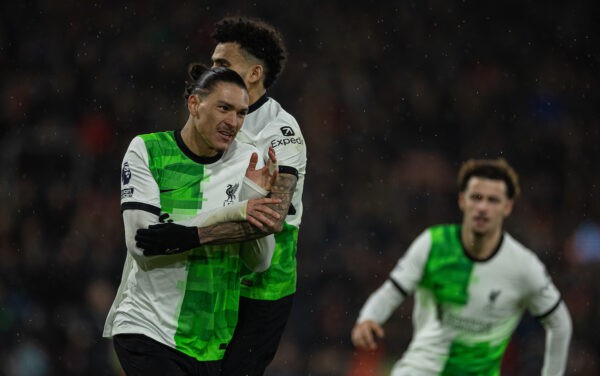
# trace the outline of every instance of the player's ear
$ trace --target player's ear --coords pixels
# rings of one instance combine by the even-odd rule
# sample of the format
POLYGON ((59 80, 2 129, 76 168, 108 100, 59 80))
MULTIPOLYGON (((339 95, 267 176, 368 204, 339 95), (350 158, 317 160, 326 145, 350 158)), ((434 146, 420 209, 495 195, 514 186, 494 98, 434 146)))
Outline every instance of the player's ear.
POLYGON ((514 200, 512 199, 508 199, 507 203, 504 209, 504 216, 505 218, 509 216, 511 213, 514 206, 514 200))
POLYGON ((464 212, 465 202, 465 196, 464 192, 460 192, 458 196, 458 205, 460 209, 460 210, 464 212))
POLYGON ((198 95, 197 94, 193 94, 188 97, 187 102, 188 110, 190 114, 194 117, 198 115, 198 108, 201 101, 198 95))
POLYGON ((262 65, 258 64, 257 65, 253 65, 249 71, 247 79, 248 81, 249 82, 253 84, 262 80, 264 72, 264 69, 262 65))

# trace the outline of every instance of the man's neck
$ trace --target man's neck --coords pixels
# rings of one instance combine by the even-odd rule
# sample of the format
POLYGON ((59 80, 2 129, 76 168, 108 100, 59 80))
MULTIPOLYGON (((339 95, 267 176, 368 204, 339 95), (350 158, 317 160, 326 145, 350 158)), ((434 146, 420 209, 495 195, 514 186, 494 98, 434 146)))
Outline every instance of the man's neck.
POLYGON ((491 233, 485 234, 478 234, 463 227, 461 233, 461 239, 466 252, 475 259, 484 260, 490 257, 496 250, 499 244, 502 234, 502 229, 499 229, 491 233))
POLYGON ((250 87, 248 88, 249 92, 249 104, 251 105, 255 103, 266 93, 266 89, 261 85, 259 86, 250 87))
POLYGON ((181 137, 183 141, 189 150, 194 154, 199 157, 212 157, 217 154, 217 150, 212 150, 206 147, 199 138, 194 134, 193 127, 190 119, 188 121, 181 131, 181 137))

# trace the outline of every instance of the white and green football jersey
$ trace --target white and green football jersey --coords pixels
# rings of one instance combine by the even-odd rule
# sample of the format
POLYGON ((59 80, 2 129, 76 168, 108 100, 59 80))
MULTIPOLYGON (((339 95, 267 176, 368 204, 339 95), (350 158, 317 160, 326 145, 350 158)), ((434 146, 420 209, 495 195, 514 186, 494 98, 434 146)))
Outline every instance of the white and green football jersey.
POLYGON ((271 145, 275 150, 280 171, 296 174, 298 178, 288 214, 285 219, 283 230, 275 235, 276 244, 270 268, 264 272, 245 275, 242 281, 241 295, 249 298, 263 300, 276 300, 296 292, 296 260, 298 233, 303 211, 302 197, 307 160, 306 145, 299 126, 294 117, 285 111, 279 103, 265 95, 252 105, 241 129, 236 138, 238 141, 255 146, 260 151, 265 164, 268 158, 268 149, 271 145))
POLYGON ((415 293, 413 316, 414 333, 411 343, 392 371, 392 375, 499 375, 501 360, 511 335, 517 326, 526 309, 534 316, 544 317, 554 311, 561 302, 560 294, 537 256, 505 232, 498 250, 487 260, 479 261, 470 258, 464 250, 460 238, 461 227, 457 225, 442 225, 429 228, 414 241, 390 274, 388 281, 370 297, 361 311, 358 321, 373 320, 383 324, 401 300, 400 296, 415 293), (400 292, 396 301, 383 293, 385 285, 400 292))
MULTIPOLYGON (((239 255, 241 243, 226 245, 203 246, 181 254, 134 259, 128 252, 120 287, 105 324, 104 337, 125 333, 143 334, 201 361, 218 360, 222 358, 237 322, 241 267, 239 255)), ((216 157, 202 158, 193 154, 183 142, 179 130, 141 135, 133 139, 122 161, 121 192, 121 210, 138 209, 159 215, 167 213, 173 221, 187 220, 210 210, 229 205, 237 201, 239 192, 251 154, 257 151, 254 147, 234 141, 225 153, 216 157)))

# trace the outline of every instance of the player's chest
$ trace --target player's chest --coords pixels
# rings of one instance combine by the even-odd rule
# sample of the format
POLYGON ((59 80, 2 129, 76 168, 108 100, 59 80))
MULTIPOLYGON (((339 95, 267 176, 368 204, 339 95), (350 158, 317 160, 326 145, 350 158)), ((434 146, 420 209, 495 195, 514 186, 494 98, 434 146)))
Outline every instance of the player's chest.
POLYGON ((465 314, 471 316, 483 315, 491 319, 497 319, 501 320, 516 313, 522 311, 522 305, 524 294, 518 276, 508 270, 504 270, 487 266, 482 267, 475 266, 470 278, 467 293, 468 296, 466 304, 460 309, 465 314))
POLYGON ((243 163, 219 163, 215 165, 201 167, 190 165, 187 169, 181 165, 177 167, 177 173, 173 173, 171 166, 165 166, 161 174, 162 178, 159 182, 160 196, 162 207, 173 207, 181 212, 190 210, 188 214, 193 215, 199 211, 208 210, 229 205, 239 200, 239 194, 247 165, 247 161, 243 163))

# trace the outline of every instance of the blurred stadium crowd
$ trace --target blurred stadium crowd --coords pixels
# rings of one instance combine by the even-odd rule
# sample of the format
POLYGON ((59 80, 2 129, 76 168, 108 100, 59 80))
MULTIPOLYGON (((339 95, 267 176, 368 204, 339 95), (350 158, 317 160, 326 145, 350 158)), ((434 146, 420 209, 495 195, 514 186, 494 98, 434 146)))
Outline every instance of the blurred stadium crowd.
MULTIPOLYGON (((292 318, 268 376, 384 375, 410 339, 410 300, 389 321, 383 349, 375 354, 355 354, 348 337, 363 300, 383 281, 411 240, 428 225, 459 220, 454 179, 461 161, 473 157, 505 157, 520 173, 523 194, 506 228, 541 257, 561 291, 575 321, 568 375, 600 375, 600 193, 599 54, 598 27, 599 2, 447 2, 439 0, 396 2, 299 1, 91 2, 32 0, 0 4, 0 264, 0 375, 119 375, 119 370, 109 342, 101 338, 101 329, 120 279, 125 251, 119 204, 119 165, 126 147, 135 134, 182 127, 186 114, 182 95, 187 64, 193 61, 208 62, 213 46, 210 34, 213 23, 227 14, 261 17, 282 29, 291 55, 287 68, 270 93, 298 119, 308 144, 309 164, 304 196, 305 208, 299 248, 299 288, 292 318)), ((502 366, 506 375, 532 375, 540 372, 544 338, 539 323, 527 316, 514 336, 502 366)))

